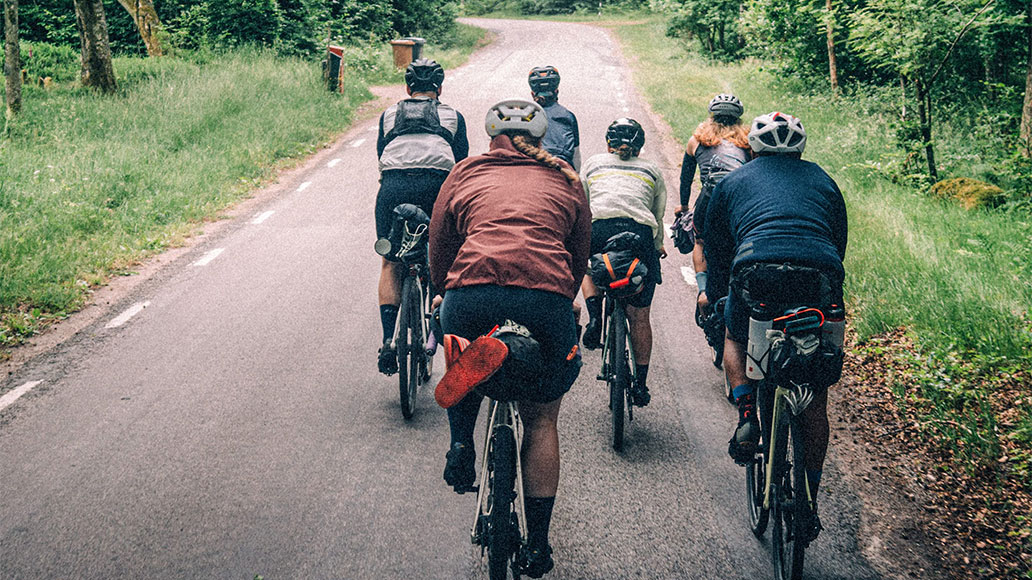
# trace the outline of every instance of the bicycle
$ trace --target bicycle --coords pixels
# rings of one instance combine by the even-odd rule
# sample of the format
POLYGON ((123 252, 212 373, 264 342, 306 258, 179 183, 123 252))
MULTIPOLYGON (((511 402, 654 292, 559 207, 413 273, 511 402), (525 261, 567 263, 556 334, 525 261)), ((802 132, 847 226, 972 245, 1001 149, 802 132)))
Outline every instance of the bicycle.
MULTIPOLYGON (((431 348, 430 313, 429 271, 426 232, 428 225, 420 219, 407 219, 399 218, 402 228, 400 235, 392 231, 390 239, 385 238, 378 240, 374 249, 383 256, 390 255, 402 263, 406 268, 401 290, 401 302, 392 343, 396 350, 398 361, 399 391, 401 411, 404 418, 409 421, 415 414, 417 389, 428 382, 431 375, 435 349, 431 348)), ((425 218, 425 213, 411 205, 411 210, 417 210, 425 218)), ((399 204, 399 208, 410 204, 399 204)))
MULTIPOLYGON (((825 328, 826 316, 820 308, 804 307, 782 310, 780 316, 772 320, 760 310, 754 310, 750 324, 749 359, 746 364, 758 367, 765 376, 758 381, 758 401, 761 423, 761 443, 755 457, 746 465, 746 490, 751 532, 758 538, 762 537, 769 523, 773 519, 771 543, 776 580, 799 580, 802 576, 805 549, 816 537, 821 527, 816 516, 816 503, 808 481, 804 461, 806 443, 803 436, 802 413, 814 399, 823 380, 818 380, 816 384, 798 378, 800 365, 795 365, 792 372, 785 371, 781 350, 803 344, 810 348, 819 348, 822 335, 834 333, 837 329, 825 328), (753 330, 754 322, 765 333, 764 340, 754 341, 753 330), (770 321, 768 326, 756 319, 770 321)), ((838 365, 841 370, 841 350, 838 350, 838 365)))
POLYGON ((634 359, 634 350, 630 338, 625 306, 621 300, 608 291, 603 291, 603 334, 602 367, 596 379, 607 381, 609 394, 609 406, 611 413, 612 445, 615 450, 621 451, 623 447, 624 431, 624 414, 625 408, 628 422, 633 420, 633 403, 631 393, 631 388, 635 379, 635 367, 631 363, 634 359))

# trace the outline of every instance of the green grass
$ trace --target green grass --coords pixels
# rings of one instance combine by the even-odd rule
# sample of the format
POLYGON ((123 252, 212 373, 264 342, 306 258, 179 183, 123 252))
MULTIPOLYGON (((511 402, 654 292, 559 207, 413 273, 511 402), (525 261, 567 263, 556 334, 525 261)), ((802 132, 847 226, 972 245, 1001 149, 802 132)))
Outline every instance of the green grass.
MULTIPOLYGON (((342 95, 326 91, 317 59, 284 58, 267 51, 245 49, 224 53, 201 53, 161 59, 117 58, 114 64, 120 88, 115 96, 102 96, 63 82, 51 91, 26 85, 22 112, 0 137, 0 348, 17 344, 49 321, 74 311, 88 299, 90 289, 153 253, 176 244, 203 222, 247 195, 291 160, 309 154, 348 128, 356 107, 371 97, 366 85, 401 82, 403 76, 393 69, 388 45, 355 50, 351 56, 369 67, 349 66, 342 95)), ((427 47, 425 54, 451 68, 466 59, 481 36, 480 30, 462 25, 451 48, 427 47)))
POLYGON ((664 36, 664 23, 652 18, 646 23, 617 27, 618 34, 638 58, 637 82, 655 109, 665 118, 683 143, 705 117, 708 101, 716 92, 732 91, 744 101, 747 118, 777 109, 802 119, 809 136, 805 157, 827 169, 845 194, 850 216, 850 241, 845 265, 847 272, 846 290, 854 326, 863 337, 903 326, 915 332, 923 349, 940 352, 958 352, 989 364, 1032 360, 1032 334, 1027 323, 1032 305, 1032 216, 1022 212, 966 211, 958 206, 933 200, 916 190, 889 182, 879 166, 898 157, 889 127, 891 112, 877 93, 834 99, 823 86, 805 89, 778 81, 761 63, 715 64, 688 53, 683 45, 664 36))

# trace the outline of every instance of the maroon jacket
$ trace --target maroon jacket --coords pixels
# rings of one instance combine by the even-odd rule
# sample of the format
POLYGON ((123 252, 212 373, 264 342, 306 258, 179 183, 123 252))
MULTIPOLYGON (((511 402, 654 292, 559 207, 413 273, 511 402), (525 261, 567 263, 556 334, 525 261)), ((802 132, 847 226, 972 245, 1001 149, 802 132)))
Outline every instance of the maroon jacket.
POLYGON ((493 139, 488 153, 466 159, 455 166, 441 188, 434 207, 429 231, 430 273, 433 284, 439 290, 486 284, 544 290, 574 298, 586 270, 590 243, 591 217, 588 203, 580 183, 569 184, 561 172, 543 165, 517 151, 505 135, 493 139))

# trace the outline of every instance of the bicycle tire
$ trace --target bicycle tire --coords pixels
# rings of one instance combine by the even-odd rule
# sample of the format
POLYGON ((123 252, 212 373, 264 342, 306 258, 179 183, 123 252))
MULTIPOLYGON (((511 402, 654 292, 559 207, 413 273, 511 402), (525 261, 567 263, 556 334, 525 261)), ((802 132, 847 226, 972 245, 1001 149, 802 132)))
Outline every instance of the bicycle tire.
POLYGON ((420 385, 428 383, 432 374, 433 366, 433 355, 426 350, 426 344, 432 331, 430 327, 430 299, 425 281, 421 279, 420 290, 420 310, 418 324, 421 332, 420 343, 422 347, 420 350, 420 385))
POLYGON ((765 455, 758 455, 747 465, 746 474, 746 489, 747 505, 751 531, 758 538, 762 537, 768 525, 771 510, 764 508, 765 476, 765 455))
POLYGON ((412 310, 419 305, 413 301, 414 281, 411 277, 406 277, 403 282, 402 289, 402 298, 399 313, 399 320, 398 335, 395 342, 397 351, 399 376, 399 395, 402 414, 405 420, 410 420, 414 416, 415 398, 414 380, 410 380, 412 373, 411 361, 417 357, 412 356, 413 345, 411 340, 412 336, 412 310))
POLYGON ((489 574, 490 580, 505 580, 510 569, 514 569, 512 565, 516 555, 518 532, 514 518, 513 502, 516 497, 515 493, 516 445, 512 429, 506 425, 499 425, 495 429, 490 441, 488 468, 490 472, 489 482, 487 546, 489 574))
POLYGON ((626 317, 622 307, 618 304, 613 310, 609 318, 610 327, 609 336, 612 340, 609 350, 609 364, 610 372, 609 377, 612 436, 612 445, 615 450, 620 452, 623 448, 625 423, 624 418, 625 406, 627 402, 627 382, 629 378, 629 372, 626 347, 627 335, 626 317))
POLYGON ((733 394, 733 389, 725 369, 723 373, 724 391, 725 397, 728 402, 735 405, 735 398, 733 394))
MULTIPOLYGON (((775 473, 779 474, 777 500, 773 506, 775 524, 772 539, 772 555, 774 562, 776 580, 800 580, 802 575, 805 547, 805 542, 798 540, 804 536, 804 524, 809 521, 809 508, 806 497, 803 457, 804 452, 799 418, 793 417, 786 417, 781 426, 781 433, 779 437, 780 459, 781 469, 775 467, 775 473)), ((783 409, 788 414, 787 407, 783 409)))

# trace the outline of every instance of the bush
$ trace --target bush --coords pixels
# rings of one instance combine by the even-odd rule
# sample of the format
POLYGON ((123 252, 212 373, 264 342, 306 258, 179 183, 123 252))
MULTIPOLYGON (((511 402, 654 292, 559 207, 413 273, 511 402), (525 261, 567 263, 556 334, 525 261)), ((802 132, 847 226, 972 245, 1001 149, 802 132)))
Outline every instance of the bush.
POLYGON ((74 81, 78 76, 80 64, 79 52, 69 47, 43 43, 21 43, 21 56, 23 69, 27 71, 30 83, 38 82, 38 79, 49 77, 56 82, 74 81))
POLYGON ((984 207, 995 207, 1006 201, 1002 188, 977 180, 963 177, 940 181, 931 187, 930 192, 933 196, 942 199, 956 200, 962 204, 964 208, 969 210, 984 207))
POLYGON ((206 9, 208 24, 207 37, 215 41, 216 46, 233 46, 250 44, 270 46, 278 39, 282 24, 282 13, 274 0, 230 0, 223 2, 214 2, 206 4, 206 9))

